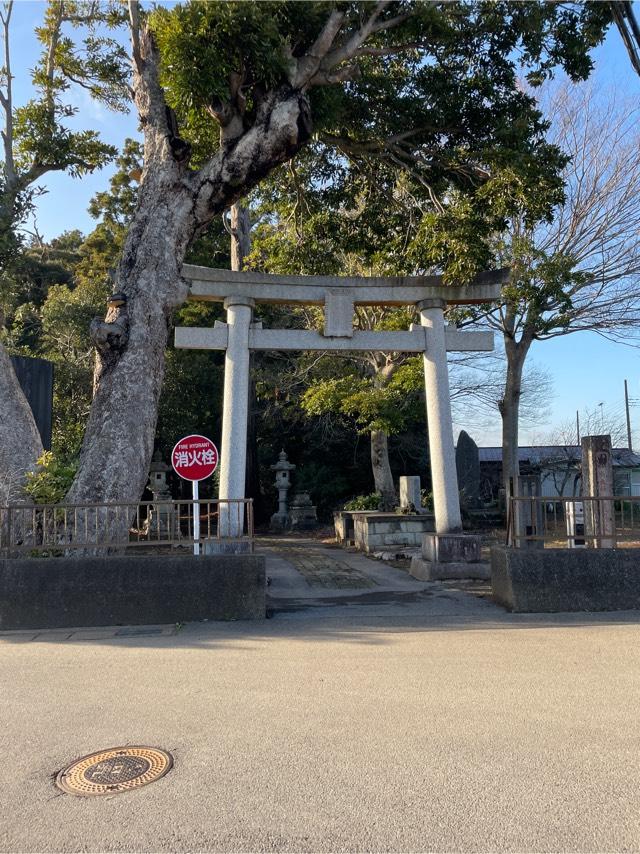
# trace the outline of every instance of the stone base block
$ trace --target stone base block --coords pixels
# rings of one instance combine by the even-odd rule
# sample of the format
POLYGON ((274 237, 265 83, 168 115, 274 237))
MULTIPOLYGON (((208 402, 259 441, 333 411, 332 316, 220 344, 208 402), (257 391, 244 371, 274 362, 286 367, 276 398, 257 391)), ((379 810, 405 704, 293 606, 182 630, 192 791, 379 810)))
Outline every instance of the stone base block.
POLYGON ((425 534, 422 538, 422 556, 424 560, 434 563, 473 563, 481 561, 481 535, 459 534, 425 534))
POLYGON ((61 557, 0 559, 0 630, 41 629, 122 625, 151 625, 206 620, 265 619, 266 608, 265 557, 256 555, 224 555, 212 556, 174 555, 125 555, 121 556, 72 558, 61 557))
POLYGON ((337 541, 342 544, 347 545, 353 544, 355 540, 354 519, 360 515, 366 515, 372 511, 349 511, 343 510, 334 512, 334 524, 337 541))
POLYGON ((416 579, 425 581, 448 580, 489 580, 491 576, 489 564, 480 562, 472 563, 451 562, 447 563, 438 563, 427 561, 419 557, 411 558, 410 573, 416 579))
POLYGON ((269 530, 272 532, 282 532, 287 530, 290 526, 290 518, 288 514, 275 513, 271 516, 270 521, 269 530))
POLYGON ((252 543, 247 540, 229 540, 222 539, 218 540, 212 540, 204 541, 202 545, 202 555, 232 555, 236 554, 241 555, 252 553, 252 543))
POLYGON ((362 551, 371 552, 381 551, 388 547, 399 546, 414 547, 419 546, 423 535, 427 531, 432 531, 434 527, 434 520, 433 515, 421 515, 413 514, 407 515, 377 512, 368 512, 353 516, 355 547, 362 551))

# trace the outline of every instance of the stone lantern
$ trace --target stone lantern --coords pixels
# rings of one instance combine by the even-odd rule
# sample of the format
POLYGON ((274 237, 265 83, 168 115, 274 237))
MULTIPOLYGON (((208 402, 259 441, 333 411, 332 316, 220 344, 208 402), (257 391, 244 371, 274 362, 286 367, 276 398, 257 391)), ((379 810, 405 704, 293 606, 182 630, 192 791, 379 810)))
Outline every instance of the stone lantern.
POLYGON ((167 481, 167 473, 171 468, 163 462, 160 450, 156 450, 151 463, 149 479, 147 486, 152 493, 153 505, 149 506, 149 511, 145 528, 147 535, 157 538, 166 537, 172 537, 175 530, 175 509, 172 502, 172 496, 167 481))
POLYGON ((159 449, 155 451, 150 468, 150 473, 148 487, 152 493, 154 501, 164 501, 173 499, 166 479, 170 467, 162 461, 162 456, 159 449))
POLYGON ((283 449, 280 453, 278 462, 270 467, 276 473, 275 482, 276 489, 278 490, 278 511, 272 515, 269 528, 273 531, 281 531, 286 530, 289 526, 290 521, 287 502, 287 494, 291 486, 290 474, 297 466, 288 462, 287 455, 283 449))

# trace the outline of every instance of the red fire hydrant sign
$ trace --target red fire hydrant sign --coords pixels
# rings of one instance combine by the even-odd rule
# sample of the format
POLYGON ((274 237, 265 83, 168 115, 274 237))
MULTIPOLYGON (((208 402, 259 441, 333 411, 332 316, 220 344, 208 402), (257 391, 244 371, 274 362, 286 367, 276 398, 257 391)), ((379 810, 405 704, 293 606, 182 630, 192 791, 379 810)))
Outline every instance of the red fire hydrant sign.
POLYGON ((217 468, 219 457, 217 448, 209 438, 194 434, 185 437, 178 441, 172 451, 171 460, 174 471, 183 479, 196 482, 208 478, 217 468))

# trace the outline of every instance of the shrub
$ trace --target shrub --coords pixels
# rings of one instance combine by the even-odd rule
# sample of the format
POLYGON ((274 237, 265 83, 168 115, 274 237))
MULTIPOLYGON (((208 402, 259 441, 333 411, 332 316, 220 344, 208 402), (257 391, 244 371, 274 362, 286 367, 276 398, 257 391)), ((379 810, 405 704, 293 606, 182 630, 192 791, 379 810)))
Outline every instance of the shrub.
POLYGON ((38 460, 38 470, 28 473, 25 490, 37 504, 54 504, 60 502, 66 494, 76 474, 78 463, 60 460, 50 451, 45 451, 38 460))
POLYGON ((381 496, 378 492, 367 495, 360 495, 355 497, 344 504, 344 510, 378 510, 381 500, 381 496))

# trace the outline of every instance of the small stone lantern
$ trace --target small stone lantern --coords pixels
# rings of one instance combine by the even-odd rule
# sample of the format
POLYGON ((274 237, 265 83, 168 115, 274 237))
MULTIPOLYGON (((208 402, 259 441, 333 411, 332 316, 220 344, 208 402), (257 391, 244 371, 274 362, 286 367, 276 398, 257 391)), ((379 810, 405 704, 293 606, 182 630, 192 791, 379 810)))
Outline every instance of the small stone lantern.
POLYGON ((154 504, 149 507, 149 513, 147 518, 146 529, 147 534, 156 537, 171 537, 175 531, 175 510, 172 503, 167 506, 166 502, 172 502, 172 496, 166 478, 170 467, 163 462, 160 450, 155 451, 150 468, 149 481, 147 485, 151 492, 154 504))
POLYGON ((278 511, 272 515, 270 525, 270 530, 275 531, 282 531, 288 528, 290 522, 287 501, 287 494, 291 486, 290 474, 297 466, 288 462, 287 455, 283 449, 280 453, 278 462, 270 467, 276 473, 275 482, 276 489, 278 490, 278 511))

